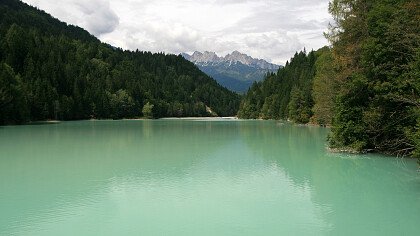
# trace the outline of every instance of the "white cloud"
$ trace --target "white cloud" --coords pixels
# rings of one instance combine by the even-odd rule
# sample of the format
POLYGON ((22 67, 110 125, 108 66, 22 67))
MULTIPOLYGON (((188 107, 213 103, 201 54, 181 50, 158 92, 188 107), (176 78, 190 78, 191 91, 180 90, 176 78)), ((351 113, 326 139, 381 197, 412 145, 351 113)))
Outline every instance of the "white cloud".
POLYGON ((90 0, 86 1, 76 0, 23 0, 27 3, 42 9, 61 20, 71 24, 77 25, 87 30, 91 33, 99 37, 103 34, 114 31, 119 26, 119 18, 115 12, 110 7, 109 0, 90 0))
POLYGON ((78 6, 81 11, 85 16, 85 23, 87 28, 92 34, 97 35, 101 35, 105 33, 109 33, 115 30, 119 24, 119 18, 116 14, 110 7, 109 1, 100 0, 78 1, 73 0, 76 6, 78 6))
POLYGON ((58 18, 69 23, 79 25, 106 42, 119 47, 133 50, 137 49, 146 51, 176 53, 198 51, 214 51, 221 56, 236 50, 246 53, 254 57, 261 58, 277 63, 283 63, 291 57, 295 51, 303 49, 316 49, 328 43, 322 34, 326 29, 330 17, 327 11, 329 0, 180 0, 89 0, 23 0, 28 3, 36 6, 48 12, 58 18))

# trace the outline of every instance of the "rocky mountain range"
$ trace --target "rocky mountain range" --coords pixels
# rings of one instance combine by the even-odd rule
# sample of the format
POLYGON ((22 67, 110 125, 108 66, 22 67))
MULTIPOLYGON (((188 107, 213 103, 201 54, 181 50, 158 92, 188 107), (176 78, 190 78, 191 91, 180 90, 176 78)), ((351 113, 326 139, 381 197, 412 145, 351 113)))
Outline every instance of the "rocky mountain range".
POLYGON ((268 62, 262 59, 257 59, 242 53, 235 51, 223 57, 219 57, 215 52, 210 52, 206 51, 202 53, 197 51, 192 54, 182 53, 181 55, 186 59, 192 62, 200 68, 204 72, 215 79, 221 85, 231 90, 240 93, 245 93, 254 81, 259 81, 263 80, 264 76, 267 72, 276 72, 281 66, 268 62))

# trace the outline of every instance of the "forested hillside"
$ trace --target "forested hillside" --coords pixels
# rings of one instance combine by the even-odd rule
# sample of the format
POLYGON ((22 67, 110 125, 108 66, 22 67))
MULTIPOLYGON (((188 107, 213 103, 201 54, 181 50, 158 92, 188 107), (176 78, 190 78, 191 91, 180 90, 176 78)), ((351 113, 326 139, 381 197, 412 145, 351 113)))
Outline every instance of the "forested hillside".
POLYGON ((269 74, 264 81, 253 84, 244 98, 240 106, 238 117, 245 118, 282 119, 290 119, 299 123, 307 123, 312 115, 311 109, 313 105, 313 100, 311 95, 313 78, 315 73, 315 68, 316 53, 312 51, 308 54, 304 51, 295 54, 291 61, 286 63, 284 67, 279 70, 277 74, 269 74))
POLYGON ((332 125, 332 133, 330 137, 330 144, 333 148, 358 151, 371 150, 397 155, 405 155, 420 156, 420 2, 413 0, 372 0, 335 0, 330 3, 329 9, 335 21, 326 35, 333 47, 320 49, 316 52, 296 54, 292 60, 276 74, 269 75, 262 83, 254 84, 240 105, 239 116, 245 118, 289 119, 299 123, 315 123, 332 125))
POLYGON ((0 124, 12 124, 38 120, 55 119, 69 120, 76 119, 101 118, 161 117, 170 116, 202 116, 215 115, 226 116, 235 115, 239 104, 239 96, 218 85, 215 81, 203 73, 192 63, 180 56, 140 52, 125 51, 103 43, 81 28, 69 25, 51 17, 50 15, 17 0, 1 0, 0 5, 0 124), (214 113, 209 113, 210 108, 214 113))

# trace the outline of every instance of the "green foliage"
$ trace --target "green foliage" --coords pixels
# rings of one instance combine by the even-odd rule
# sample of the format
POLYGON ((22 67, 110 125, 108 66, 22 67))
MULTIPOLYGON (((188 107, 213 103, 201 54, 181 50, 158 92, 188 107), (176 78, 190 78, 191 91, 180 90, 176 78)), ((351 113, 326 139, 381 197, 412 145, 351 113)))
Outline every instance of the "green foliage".
MULTIPOLYGON (((114 94, 112 94, 108 92, 107 94, 109 101, 109 105, 111 110, 110 114, 113 119, 117 119, 133 117, 136 112, 134 109, 135 107, 135 103, 133 99, 128 93, 126 90, 120 89, 114 94)), ((92 108, 96 107, 94 103, 93 104, 92 108)), ((94 114, 94 109, 92 110, 92 114, 94 114)))
POLYGON ((348 93, 339 95, 337 99, 336 112, 334 119, 330 143, 333 148, 349 148, 357 151, 361 151, 366 148, 369 143, 369 138, 366 132, 363 120, 364 112, 364 108, 368 102, 369 92, 367 85, 367 79, 360 75, 353 78, 353 83, 349 84, 348 93))
POLYGON ((290 94, 290 100, 288 106, 289 112, 288 110, 289 118, 291 121, 298 123, 304 123, 302 124, 308 123, 311 116, 311 108, 310 104, 307 104, 307 100, 305 95, 301 89, 297 87, 293 87, 290 94))
POLYGON ((303 51, 295 54, 290 63, 287 63, 285 67, 280 69, 277 74, 268 74, 264 81, 258 83, 254 83, 244 97, 241 103, 238 114, 239 118, 250 118, 254 119, 258 118, 267 119, 290 119, 298 123, 308 123, 312 113, 311 109, 313 105, 312 92, 312 85, 315 72, 316 53, 313 51, 307 54, 303 51))
POLYGON ((262 119, 279 119, 277 110, 278 112, 280 109, 279 96, 278 94, 274 94, 265 98, 261 111, 260 115, 262 119))
POLYGON ((26 98, 24 92, 23 85, 20 77, 16 76, 12 68, 8 65, 4 63, 0 63, 0 68, 0 125, 8 123, 16 124, 26 121, 27 114, 28 112, 26 104, 26 98))
POLYGON ((341 67, 338 77, 341 82, 333 125, 331 145, 341 147, 351 147, 361 150, 371 149, 397 155, 418 155, 418 125, 420 97, 420 72, 419 67, 420 27, 419 23, 420 15, 418 1, 407 0, 393 1, 366 1, 334 0, 331 5, 330 10, 336 20, 337 26, 330 34, 334 52, 334 59, 341 67))
POLYGON ((154 117, 153 114, 153 109, 154 105, 149 102, 147 102, 143 107, 142 112, 144 117, 150 119, 154 117))
POLYGON ((313 116, 312 118, 313 122, 322 125, 331 125, 334 113, 335 105, 339 89, 339 84, 337 80, 337 69, 335 68, 335 64, 332 52, 328 47, 326 47, 318 51, 319 55, 317 59, 315 64, 316 68, 316 74, 314 78, 313 87, 313 97, 314 101, 313 112, 313 116))
POLYGON ((415 129, 415 133, 414 131, 410 136, 414 144, 415 149, 414 149, 413 153, 412 153, 414 157, 420 158, 420 119, 418 119, 417 125, 415 129))
POLYGON ((332 44, 332 48, 322 48, 316 52, 306 53, 296 53, 289 63, 275 75, 269 75, 264 81, 253 85, 243 99, 238 115, 244 118, 289 119, 298 123, 314 122, 323 125, 332 124, 332 132, 330 136, 330 144, 333 148, 360 151, 371 150, 398 155, 407 155, 420 156, 419 132, 420 108, 420 6, 417 0, 389 0, 385 1, 334 0, 330 4, 329 9, 335 21, 326 35, 332 44))
POLYGON ((158 53, 125 51, 102 43, 83 29, 65 24, 45 13, 16 0, 5 0, 0 2, 0 61, 2 77, 0 81, 1 117, 1 124, 20 123, 30 120, 60 119, 64 120, 98 118, 129 118, 142 116, 142 108, 148 100, 154 105, 152 117, 177 116, 208 116, 206 106, 210 107, 217 114, 223 116, 235 115, 239 106, 240 96, 222 87, 192 64, 180 56, 158 53))

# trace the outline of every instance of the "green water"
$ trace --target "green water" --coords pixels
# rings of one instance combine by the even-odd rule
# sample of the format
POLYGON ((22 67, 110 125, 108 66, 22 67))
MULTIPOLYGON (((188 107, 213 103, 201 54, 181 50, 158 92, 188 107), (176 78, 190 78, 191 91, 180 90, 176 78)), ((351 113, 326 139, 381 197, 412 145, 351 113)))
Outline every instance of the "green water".
POLYGON ((64 122, 58 124, 0 127, 0 235, 240 235, 420 235, 420 175, 415 161, 375 155, 352 155, 327 153, 325 141, 328 132, 325 128, 294 126, 272 121, 170 120, 150 121, 98 121, 64 122))

